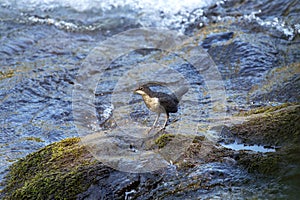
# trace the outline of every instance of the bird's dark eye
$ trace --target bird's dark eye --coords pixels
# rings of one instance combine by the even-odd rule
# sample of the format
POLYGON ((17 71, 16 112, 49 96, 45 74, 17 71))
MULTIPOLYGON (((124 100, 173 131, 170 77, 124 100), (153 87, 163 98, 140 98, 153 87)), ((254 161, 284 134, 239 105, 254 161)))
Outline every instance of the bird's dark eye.
POLYGON ((138 89, 142 90, 145 88, 141 87, 138 89))

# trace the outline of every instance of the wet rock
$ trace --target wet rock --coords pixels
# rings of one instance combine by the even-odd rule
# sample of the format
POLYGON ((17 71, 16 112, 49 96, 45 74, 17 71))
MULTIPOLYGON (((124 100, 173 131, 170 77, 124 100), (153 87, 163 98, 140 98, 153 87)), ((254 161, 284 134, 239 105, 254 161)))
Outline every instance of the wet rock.
POLYGON ((234 33, 232 32, 227 32, 225 33, 218 33, 210 35, 207 36, 201 44, 202 47, 206 49, 210 48, 211 46, 212 45, 218 42, 224 42, 228 41, 228 40, 233 38, 234 33))
POLYGON ((252 110, 251 111, 242 113, 242 115, 250 115, 251 117, 247 119, 243 124, 236 125, 230 128, 230 132, 234 137, 238 137, 240 139, 245 143, 252 143, 273 146, 278 146, 289 145, 292 143, 300 143, 300 137, 299 133, 300 127, 300 108, 299 104, 294 105, 292 104, 284 104, 279 106, 273 107, 265 107, 252 110))
POLYGON ((300 100, 297 94, 299 72, 292 74, 287 69, 296 69, 292 66, 298 66, 299 60, 298 52, 299 46, 299 30, 290 23, 292 21, 297 24, 297 18, 299 22, 299 16, 295 16, 295 12, 300 9, 295 0, 284 4, 282 0, 278 1, 269 1, 265 4, 258 1, 247 2, 243 1, 228 1, 217 4, 207 9, 186 31, 192 33, 199 35, 199 44, 205 48, 217 65, 223 77, 229 100, 233 106, 237 105, 241 106, 245 106, 253 101, 267 102, 266 100, 284 102, 296 102, 300 100), (271 83, 272 87, 265 91, 263 86, 269 86, 271 83), (274 83, 280 79, 285 83, 274 83), (199 26, 196 24, 205 24, 205 26, 199 26), (260 88, 265 93, 259 92, 260 88), (283 76, 278 74, 284 73, 283 76), (270 81, 274 81, 273 85, 270 81), (291 93, 287 92, 291 89, 291 93), (265 8, 260 10, 261 7, 265 8))
POLYGON ((109 168, 103 168, 96 165, 92 156, 88 154, 84 147, 78 144, 79 139, 68 139, 62 141, 59 143, 54 143, 46 147, 35 153, 29 155, 24 159, 22 159, 11 167, 11 171, 8 180, 7 186, 4 192, 6 195, 5 199, 20 199, 24 198, 31 199, 39 198, 43 199, 52 198, 71 198, 79 192, 87 189, 89 185, 93 183, 93 173, 99 174, 104 173, 109 168))
MULTIPOLYGON (((276 184, 275 179, 267 178, 263 175, 274 175, 282 180, 295 176, 296 170, 282 177, 279 173, 291 168, 285 168, 281 166, 294 166, 295 155, 299 153, 299 148, 293 147, 275 154, 255 154, 243 151, 237 152, 224 148, 202 136, 196 137, 188 149, 175 163, 164 169, 147 173, 129 173, 118 171, 104 165, 95 159, 80 142, 79 138, 67 139, 50 145, 36 152, 31 154, 12 165, 7 180, 7 186, 2 192, 2 198, 7 199, 37 198, 74 199, 124 199, 128 198, 137 199, 176 199, 201 197, 202 198, 230 198, 250 197, 267 197, 272 198, 284 195, 276 184), (247 190, 246 194, 240 194, 241 190, 247 190), (267 193, 264 188, 269 188, 267 193), (246 172, 245 167, 250 173, 246 172)), ((158 140, 162 139, 166 142, 179 136, 170 137, 171 133, 166 133, 166 137, 160 136, 158 140)))
POLYGON ((272 107, 269 106, 241 113, 242 116, 247 116, 247 120, 244 123, 232 126, 229 131, 223 132, 225 134, 223 137, 239 138, 244 144, 260 144, 270 146, 277 146, 278 148, 275 152, 265 153, 252 153, 245 151, 240 151, 238 157, 235 158, 238 164, 244 166, 249 172, 267 176, 272 178, 288 188, 282 192, 288 194, 292 199, 298 195, 299 195, 297 190, 300 184, 299 180, 300 158, 300 108, 299 104, 283 104, 283 105, 272 107))
MULTIPOLYGON (((68 139, 48 146, 16 162, 11 168, 6 187, 3 191, 3 197, 7 199, 58 199, 62 198, 73 199, 122 199, 126 198, 139 199, 187 199, 196 198, 209 199, 213 198, 226 199, 239 198, 296 199, 299 195, 299 104, 288 104, 280 107, 265 107, 242 114, 250 120, 229 128, 225 135, 232 138, 238 137, 246 144, 260 144, 278 148, 275 153, 256 153, 248 151, 236 151, 227 149, 204 137, 196 137, 184 154, 166 169, 156 172, 141 174, 133 174, 117 171, 106 166, 94 159, 90 153, 79 143, 79 139, 68 139)), ((252 102, 257 102, 257 106, 270 105, 269 101, 288 102, 299 102, 299 30, 295 24, 299 23, 299 3, 295 0, 287 2, 282 0, 264 2, 256 1, 224 1, 211 7, 185 31, 198 38, 198 44, 205 48, 215 61, 222 75, 228 96, 228 101, 236 107, 235 112, 252 107, 252 102)), ((50 29, 45 23, 44 18, 33 18, 41 25, 20 25, 16 28, 9 27, 10 31, 0 39, 0 54, 5 59, 4 66, 12 67, 12 71, 7 70, 0 73, 1 86, 6 89, 1 91, 1 113, 5 126, 0 129, 5 134, 2 138, 5 142, 14 141, 20 135, 25 136, 26 143, 18 143, 7 150, 17 152, 19 157, 52 142, 71 135, 75 132, 67 122, 72 122, 71 109, 71 91, 79 63, 99 41, 105 37, 97 31, 102 26, 91 29, 82 29, 88 32, 96 31, 89 36, 60 31, 52 24, 50 29)), ((126 26, 118 22, 119 18, 108 23, 103 32, 109 31, 108 35, 123 31, 128 28, 139 26, 133 20, 126 26)), ((163 147, 175 138, 170 132, 155 141, 157 146, 163 147)), ((98 88, 96 95, 103 95, 108 98, 103 88, 98 88)), ((189 77, 195 76, 195 71, 182 71, 189 77)), ((198 86, 204 84, 203 80, 195 79, 198 86)), ((100 107, 104 101, 97 101, 96 105, 100 107)), ((67 29, 58 23, 58 28, 67 29)), ((111 110, 105 107, 102 111, 111 110)))
POLYGON ((249 98, 250 98, 252 102, 262 102, 266 101, 273 102, 298 102, 300 98, 300 81, 299 77, 300 71, 300 63, 294 63, 290 65, 278 68, 270 71, 266 76, 266 80, 261 83, 261 84, 254 86, 251 90, 249 94, 249 98))
MULTIPOLYGON (((118 171, 110 168, 95 160, 91 154, 81 144, 77 138, 73 138, 54 143, 24 158, 12 165, 9 176, 7 178, 7 186, 2 192, 3 199, 20 199, 24 198, 31 199, 37 198, 64 199, 122 199, 129 198, 141 199, 162 198, 166 199, 192 197, 205 194, 214 190, 219 187, 229 188, 233 185, 238 185, 245 181, 247 182, 251 178, 247 174, 236 176, 243 172, 238 168, 232 170, 231 165, 213 162, 211 164, 200 161, 204 164, 196 167, 181 167, 177 170, 175 165, 170 165, 169 168, 150 173, 135 174, 118 171), (179 170, 181 168, 186 170, 179 170)), ((213 153, 205 160, 218 160, 218 158, 213 158, 213 153)), ((200 138, 194 141, 196 146, 204 138, 200 138)), ((210 148, 215 148, 210 144, 210 148)))
MULTIPOLYGON (((186 151, 174 164, 170 164, 168 168, 153 172, 135 174, 118 171, 104 165, 93 157, 80 142, 80 139, 74 138, 51 144, 35 153, 31 154, 12 165, 7 181, 7 186, 2 193, 4 199, 41 198, 70 199, 74 198, 81 199, 121 199, 128 198, 141 199, 162 198, 167 199, 194 198, 198 196, 209 198, 216 195, 221 198, 226 198, 234 196, 240 196, 240 188, 247 189, 249 195, 255 195, 273 198, 271 194, 279 195, 287 195, 277 188, 280 187, 274 183, 279 180, 282 185, 294 184, 289 189, 297 186, 298 169, 300 164, 299 133, 299 105, 288 104, 277 107, 267 107, 246 112, 240 114, 240 117, 249 117, 249 120, 239 125, 235 125, 225 132, 233 137, 238 137, 247 142, 253 141, 257 143, 270 144, 276 142, 281 145, 280 149, 273 153, 253 153, 245 151, 236 152, 232 150, 226 149, 202 136, 196 137, 186 151), (257 189, 262 192, 264 187, 269 187, 269 192, 257 195, 257 189), (248 172, 244 171, 244 167, 248 172)), ((185 136, 172 135, 171 133, 163 132, 165 135, 158 136, 153 143, 157 145, 164 145, 176 138, 185 136)))

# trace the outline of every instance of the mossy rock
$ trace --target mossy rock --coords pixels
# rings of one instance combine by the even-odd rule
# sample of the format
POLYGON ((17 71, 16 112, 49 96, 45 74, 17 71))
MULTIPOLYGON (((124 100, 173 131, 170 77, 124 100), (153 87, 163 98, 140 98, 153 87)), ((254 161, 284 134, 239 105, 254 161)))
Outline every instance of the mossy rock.
POLYGON ((95 182, 95 177, 103 173, 103 169, 107 168, 93 158, 91 155, 80 142, 79 138, 64 139, 60 142, 54 143, 36 152, 29 155, 15 163, 10 168, 10 172, 7 178, 7 187, 2 192, 4 195, 4 199, 76 199, 76 195, 77 195, 86 190, 89 186, 95 182))
POLYGON ((251 173, 257 173, 275 177, 279 180, 283 180, 290 176, 291 178, 295 177, 299 177, 300 173, 300 144, 291 144, 291 147, 285 147, 279 151, 270 153, 262 154, 263 153, 255 154, 250 154, 246 152, 242 152, 239 156, 238 163, 243 166, 251 173))
POLYGON ((250 117, 244 123, 235 125, 230 128, 230 131, 232 135, 241 139, 245 143, 251 144, 251 143, 274 146, 282 146, 287 145, 293 143, 300 143, 300 104, 284 104, 279 106, 273 107, 268 107, 256 109, 243 114, 250 117))
MULTIPOLYGON (((132 185, 139 185, 139 174, 129 182, 125 181, 124 185, 116 189, 111 189, 115 185, 110 185, 111 181, 117 177, 121 176, 120 180, 126 180, 133 175, 122 173, 116 174, 109 179, 107 179, 110 175, 117 172, 94 159, 87 149, 81 144, 79 138, 71 138, 49 145, 42 149, 25 157, 12 165, 10 169, 10 173, 7 178, 7 187, 2 191, 3 199, 74 199, 83 194, 92 187, 96 185, 97 192, 101 187, 110 194, 111 199, 116 199, 114 195, 118 195, 124 199, 124 191, 131 190, 132 185)), ((245 123, 232 127, 236 134, 246 139, 248 137, 251 141, 262 142, 267 138, 270 143, 274 138, 283 139, 282 146, 279 151, 273 153, 261 154, 257 154, 246 152, 239 152, 238 159, 236 152, 223 148, 208 140, 201 136, 195 137, 189 137, 182 135, 176 135, 167 133, 160 136, 154 140, 161 154, 168 158, 169 146, 176 147, 181 146, 179 142, 184 142, 189 145, 185 153, 178 158, 177 163, 181 169, 189 169, 202 163, 227 161, 223 158, 231 159, 235 159, 239 165, 243 166, 250 172, 257 172, 261 174, 273 175, 280 178, 280 180, 289 179, 290 176, 295 177, 299 177, 300 156, 299 133, 299 105, 291 105, 273 111, 259 114, 254 117, 250 117, 245 123), (260 133, 263 137, 259 138, 260 133)))
POLYGON ((276 106, 263 106, 258 108, 252 109, 248 111, 243 111, 237 114, 237 116, 250 116, 256 114, 264 114, 271 113, 277 111, 281 109, 288 108, 286 107, 297 105, 296 103, 283 103, 283 104, 276 106))
POLYGON ((282 180, 289 174, 296 177, 300 175, 300 105, 296 104, 282 104, 284 105, 273 107, 269 107, 252 110, 245 114, 251 118, 243 123, 232 126, 229 131, 233 137, 237 137, 241 139, 243 143, 252 144, 250 143, 274 146, 272 145, 278 146, 277 152, 261 153, 250 153, 246 151, 241 151, 238 159, 238 163, 247 168, 249 172, 257 172, 262 174, 275 176, 282 180))
POLYGON ((156 139, 155 140, 155 144, 159 147, 157 148, 162 148, 166 146, 166 144, 168 144, 171 140, 172 142, 172 140, 175 136, 176 135, 168 134, 164 134, 160 136, 156 139))
POLYGON ((0 71, 0 80, 3 80, 4 79, 13 77, 15 74, 16 73, 12 70, 10 70, 6 71, 2 72, 4 71, 0 71))

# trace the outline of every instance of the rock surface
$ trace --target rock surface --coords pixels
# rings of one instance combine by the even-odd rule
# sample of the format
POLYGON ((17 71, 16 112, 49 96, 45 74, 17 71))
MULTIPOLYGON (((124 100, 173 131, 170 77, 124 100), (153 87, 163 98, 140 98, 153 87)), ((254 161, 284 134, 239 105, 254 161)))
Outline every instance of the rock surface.
MULTIPOLYGON (((5 149, 6 162, 9 163, 37 149, 37 151, 16 162, 11 166, 0 197, 6 199, 166 199, 246 199, 298 199, 300 189, 299 108, 300 92, 299 65, 300 61, 299 54, 300 45, 299 28, 299 4, 297 0, 288 1, 280 0, 262 2, 257 0, 253 1, 234 1, 228 0, 210 7, 197 17, 196 21, 186 23, 185 33, 195 38, 195 44, 204 48, 216 63, 224 81, 227 94, 228 114, 233 116, 228 126, 224 128, 219 143, 213 142, 202 136, 195 137, 191 145, 179 159, 164 169, 150 173, 136 174, 121 172, 106 166, 94 158, 86 148, 80 144, 80 138, 70 138, 46 146, 47 144, 76 135, 72 115, 72 91, 78 67, 97 42, 101 41, 108 35, 138 26, 136 23, 123 27, 119 26, 105 36, 101 34, 110 28, 94 32, 79 32, 71 33, 43 23, 34 25, 8 23, 2 30, 10 30, 1 40, 0 54, 4 59, 2 66, 9 66, 9 70, 0 70, 1 98, 0 110, 4 126, 0 128, 3 134, 1 148, 5 149), (261 145, 267 148, 275 148, 275 152, 264 153, 224 148, 221 142, 232 142, 237 139, 244 145, 261 145)), ((110 98, 112 83, 108 82, 105 92, 99 87, 95 94, 100 118, 108 119, 103 117, 107 110, 96 97, 103 96, 106 100, 110 98)), ((155 139, 154 144, 160 148, 177 137, 166 131, 166 135, 155 139)), ((202 79, 198 78, 196 85, 204 84, 202 79)), ((107 123, 103 126, 108 129, 114 125, 107 123)), ((147 118, 146 114, 141 117, 147 118)))
MULTIPOLYGON (((196 137, 187 151, 174 164, 170 164, 169 168, 150 173, 135 174, 122 172, 112 169, 95 160, 80 142, 78 138, 67 139, 50 145, 16 162, 11 168, 4 194, 4 199, 112 199, 122 199, 126 198, 139 199, 168 199, 193 198, 197 197, 210 198, 218 196, 222 198, 233 197, 258 197, 262 196, 271 198, 280 197, 287 197, 291 199, 298 195, 297 187, 299 187, 300 149, 299 117, 300 111, 300 105, 287 105, 272 108, 268 107, 263 109, 250 111, 242 114, 250 117, 243 124, 233 125, 224 137, 237 137, 243 139, 247 145, 252 142, 272 145, 273 144, 280 145, 276 152, 264 153, 254 153, 250 151, 236 151, 222 147, 221 145, 210 142, 203 137, 196 137), (203 150, 211 148, 211 153, 204 155, 203 150), (239 193, 243 190, 247 190, 247 194, 239 193)), ((159 137, 156 141, 160 146, 177 137, 168 135, 168 140, 164 137, 159 137)))

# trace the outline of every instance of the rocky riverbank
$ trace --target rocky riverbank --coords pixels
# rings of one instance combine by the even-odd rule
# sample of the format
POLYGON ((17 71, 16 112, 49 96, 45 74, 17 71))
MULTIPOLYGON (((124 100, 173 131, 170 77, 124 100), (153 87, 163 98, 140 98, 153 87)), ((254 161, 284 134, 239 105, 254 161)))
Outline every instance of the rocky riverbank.
MULTIPOLYGON (((289 199, 297 197, 299 184, 300 154, 300 137, 299 128, 300 104, 261 108, 242 113, 242 117, 246 115, 248 119, 243 123, 228 127, 222 138, 240 138, 245 145, 257 144, 277 146, 276 152, 262 153, 244 150, 236 151, 211 142, 202 137, 196 137, 187 151, 175 163, 171 164, 169 168, 151 173, 134 174, 117 171, 104 165, 93 157, 80 142, 78 138, 67 139, 50 145, 36 152, 29 155, 17 162, 11 167, 7 182, 7 186, 4 191, 5 199, 86 199, 122 199, 126 198, 139 199, 162 198, 166 199, 194 197, 199 196, 210 198, 218 196, 222 198, 232 197, 251 198, 265 196, 282 198, 289 197, 289 199), (203 156, 203 150, 208 148, 212 149, 210 153, 203 156)), ((159 137, 156 142, 161 145, 179 136, 172 137, 159 137), (160 143, 159 139, 165 141, 160 143)))
MULTIPOLYGON (((227 117, 221 134, 217 141, 206 138, 205 134, 194 137, 189 147, 176 161, 171 161, 166 168, 147 173, 129 173, 118 171, 105 165, 94 158, 78 138, 71 138, 53 143, 63 138, 76 136, 72 115, 72 91, 79 66, 96 44, 112 34, 140 26, 132 19, 129 26, 122 24, 110 32, 106 32, 108 28, 102 30, 76 29, 70 32, 58 23, 47 24, 47 17, 31 17, 34 21, 1 21, 4 30, 12 30, 4 35, 0 52, 4 60, 2 66, 9 66, 9 70, 0 70, 1 98, 0 111, 4 121, 1 130, 3 142, 1 148, 6 166, 15 161, 10 168, 6 179, 2 184, 4 188, 1 192, 0 197, 6 199, 197 199, 297 199, 299 195, 300 158, 299 139, 300 62, 299 53, 299 3, 295 1, 276 0, 263 2, 259 1, 223 1, 203 10, 194 10, 183 24, 186 34, 193 38, 195 44, 205 49, 216 64, 224 82, 226 93, 226 107, 227 117), (253 150, 240 150, 227 147, 235 143, 253 150), (255 151, 255 146, 262 148, 265 152, 255 151), (28 155, 17 161, 24 154, 28 155)), ((102 126, 108 131, 112 128, 113 122, 109 120, 108 109, 103 105, 113 91, 114 83, 108 81, 102 91, 100 86, 96 91, 96 106, 102 126)), ((150 148, 162 149, 170 142, 189 137, 185 134, 175 135, 167 131, 150 142, 150 148)), ((122 61, 128 66, 151 53, 144 51, 136 58, 118 60, 121 64, 115 63, 117 70, 122 69, 122 61)), ((205 87, 205 81, 200 77, 192 77, 191 82, 198 87, 205 87)), ((203 103, 203 107, 212 106, 199 89, 199 102, 203 103)), ((139 118, 148 118, 146 113, 133 116, 139 118)), ((182 73, 194 76, 182 66, 182 73)), ((106 70, 114 75, 113 67, 106 70)))

